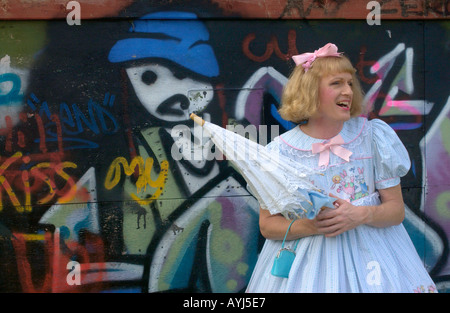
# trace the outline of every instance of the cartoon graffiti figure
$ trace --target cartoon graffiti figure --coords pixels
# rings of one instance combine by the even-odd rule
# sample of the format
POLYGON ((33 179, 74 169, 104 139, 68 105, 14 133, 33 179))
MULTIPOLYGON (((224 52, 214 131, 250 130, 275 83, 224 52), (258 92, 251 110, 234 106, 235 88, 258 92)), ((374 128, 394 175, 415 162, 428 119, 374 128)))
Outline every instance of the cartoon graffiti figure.
MULTIPOLYGON (((159 136, 172 141, 168 135, 177 123, 187 123, 190 113, 204 110, 210 103, 214 96, 213 87, 210 80, 218 75, 219 71, 217 61, 211 47, 207 42, 209 38, 209 33, 203 24, 196 20, 194 13, 176 12, 160 12, 148 14, 133 22, 129 30, 130 38, 119 40, 112 48, 109 54, 109 61, 113 63, 125 63, 126 73, 139 102, 143 105, 148 113, 167 131, 162 134, 158 128, 159 136)), ((217 170, 212 163, 205 160, 196 159, 195 162, 183 161, 175 164, 182 173, 195 172, 205 178, 205 174, 213 176, 217 175, 217 170)), ((184 180, 185 192, 189 196, 202 186, 201 181, 193 182, 195 176, 181 175, 176 179, 184 180)), ((205 138, 196 138, 188 143, 195 149, 204 149, 205 138)), ((195 131, 189 132, 195 136, 195 131)), ((163 145, 168 146, 167 140, 163 145)), ((151 146, 156 146, 154 141, 151 146)), ((209 115, 205 114, 206 120, 209 115)))
MULTIPOLYGON (((257 235, 238 234, 248 227, 248 223, 257 223, 257 204, 248 199, 249 194, 228 170, 224 172, 214 158, 174 158, 172 149, 175 144, 182 154, 185 144, 192 150, 200 151, 201 156, 214 153, 208 144, 209 138, 202 132, 198 133, 193 126, 188 134, 173 132, 179 125, 193 125, 189 117, 190 113, 200 112, 207 121, 211 116, 206 109, 214 103, 213 81, 219 74, 219 67, 213 50, 209 43, 209 32, 193 13, 172 11, 147 14, 132 23, 127 38, 119 40, 110 50, 109 61, 123 65, 129 83, 138 101, 149 114, 155 126, 137 128, 132 135, 137 138, 137 153, 144 159, 154 156, 156 165, 168 159, 170 166, 163 193, 150 205, 154 220, 175 216, 172 226, 179 231, 164 229, 166 222, 152 228, 147 222, 147 229, 140 228, 139 241, 133 236, 123 236, 128 253, 141 254, 146 251, 155 264, 150 267, 158 274, 149 275, 149 291, 161 290, 161 285, 172 288, 187 288, 185 284, 193 279, 179 278, 193 274, 185 267, 198 257, 191 253, 201 246, 210 255, 209 262, 227 265, 221 269, 229 272, 228 286, 220 282, 226 275, 207 274, 216 290, 238 290, 246 284, 246 276, 250 275, 250 271, 240 271, 236 278, 230 278, 237 273, 233 266, 246 267, 256 254, 256 250, 243 253, 239 252, 243 247, 256 245, 257 235), (237 249, 235 261, 223 260, 224 255, 209 251, 199 238, 208 237, 210 241, 218 242, 216 248, 237 249), (238 220, 228 228, 221 228, 222 210, 228 215, 239 214, 249 215, 246 219, 238 220), (166 234, 156 243, 157 248, 149 241, 160 233, 166 234), (237 197, 231 202, 225 198, 229 196, 245 196, 242 201, 237 197), (185 260, 182 262, 160 262, 174 258, 185 260), (205 226, 210 224, 213 230, 207 234, 205 226), (189 202, 189 207, 184 206, 184 199, 189 202), (158 278, 161 272, 166 272, 163 278, 158 278), (192 202, 189 198, 200 199, 192 202), (234 194, 224 194, 233 190, 234 194), (171 246, 178 246, 174 251, 171 246), (185 268, 182 272, 177 267, 185 268)), ((136 213, 124 209, 124 232, 136 232, 136 227, 131 225, 136 219, 130 216, 136 213)), ((124 188, 133 188, 130 180, 124 188)))
POLYGON ((212 99, 212 84, 207 80, 218 75, 219 71, 218 66, 213 50, 207 42, 209 38, 209 33, 202 23, 197 21, 194 14, 182 12, 159 12, 146 15, 133 23, 129 33, 135 34, 137 38, 129 38, 118 41, 112 48, 109 55, 109 60, 114 63, 121 62, 137 61, 141 64, 129 67, 126 71, 138 98, 147 110, 155 117, 165 121, 175 122, 188 120, 190 113, 203 110, 212 99), (196 91, 201 96, 194 99, 188 98, 186 91, 196 91), (166 18, 173 18, 177 21, 167 21, 166 18))

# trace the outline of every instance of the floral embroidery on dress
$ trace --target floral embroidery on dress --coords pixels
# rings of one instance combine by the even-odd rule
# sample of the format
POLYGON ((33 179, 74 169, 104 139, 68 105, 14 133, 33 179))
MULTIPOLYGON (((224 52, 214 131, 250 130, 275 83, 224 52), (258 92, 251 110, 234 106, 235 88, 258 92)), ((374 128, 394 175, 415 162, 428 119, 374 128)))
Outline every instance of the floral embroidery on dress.
POLYGON ((431 285, 426 288, 422 285, 413 290, 415 294, 416 293, 437 293, 437 290, 435 286, 431 285))
POLYGON ((332 179, 333 184, 331 188, 333 190, 344 199, 347 199, 352 202, 359 199, 369 195, 368 188, 365 180, 364 173, 364 168, 357 167, 353 167, 348 169, 348 173, 345 169, 338 174, 333 176, 332 179))

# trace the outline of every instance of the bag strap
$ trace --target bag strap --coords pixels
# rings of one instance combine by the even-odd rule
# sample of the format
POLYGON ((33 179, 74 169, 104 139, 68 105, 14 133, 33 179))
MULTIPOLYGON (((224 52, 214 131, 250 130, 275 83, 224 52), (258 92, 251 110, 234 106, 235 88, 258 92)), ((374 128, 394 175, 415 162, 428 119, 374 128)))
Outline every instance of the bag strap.
MULTIPOLYGON (((291 227, 291 226, 295 220, 292 220, 289 225, 283 240, 282 245, 282 249, 284 248, 284 244, 288 233, 291 227)), ((299 240, 299 238, 296 242, 294 247, 293 248, 294 252, 296 250, 299 240)))

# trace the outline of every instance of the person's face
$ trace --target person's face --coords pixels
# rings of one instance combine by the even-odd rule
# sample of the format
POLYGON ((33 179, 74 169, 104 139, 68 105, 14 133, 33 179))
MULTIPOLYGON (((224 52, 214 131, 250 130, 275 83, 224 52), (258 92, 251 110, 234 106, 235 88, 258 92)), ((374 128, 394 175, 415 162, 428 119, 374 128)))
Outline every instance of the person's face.
POLYGON ((213 91, 211 83, 195 80, 191 78, 174 74, 169 68, 158 64, 147 64, 145 65, 127 68, 126 71, 138 98, 147 110, 150 113, 157 118, 167 121, 184 121, 189 119, 190 113, 202 111, 213 98, 213 91))
POLYGON ((351 118, 350 112, 353 96, 352 86, 353 84, 352 74, 344 72, 330 75, 322 77, 319 88, 319 104, 317 113, 318 117, 325 118, 329 120, 341 121, 345 121, 351 118))

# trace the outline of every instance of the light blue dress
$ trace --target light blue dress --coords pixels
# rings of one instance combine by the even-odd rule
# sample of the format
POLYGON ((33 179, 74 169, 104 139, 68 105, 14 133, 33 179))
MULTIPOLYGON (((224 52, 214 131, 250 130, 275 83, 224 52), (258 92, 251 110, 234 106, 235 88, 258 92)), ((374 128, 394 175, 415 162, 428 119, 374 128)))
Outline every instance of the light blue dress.
MULTIPOLYGON (((296 256, 288 278, 282 278, 271 275, 271 269, 276 255, 281 246, 281 241, 267 239, 260 254, 246 292, 281 292, 285 293, 308 292, 437 292, 436 287, 426 270, 404 226, 401 224, 393 227, 379 228, 363 225, 332 238, 327 238, 321 235, 310 236, 300 239, 296 252, 296 256)), ((369 121, 365 118, 359 117, 346 121, 340 134, 344 140, 342 147, 352 152, 349 163, 330 151, 328 165, 319 167, 319 155, 311 152, 312 143, 325 142, 306 135, 298 126, 274 139, 267 147, 309 166, 317 169, 323 173, 312 178, 314 184, 325 191, 352 202, 355 205, 378 205, 380 201, 377 190, 397 186, 400 182, 400 178, 406 174, 410 167, 410 161, 407 151, 392 128, 383 121, 376 119, 369 121)), ((285 245, 293 247, 295 241, 287 241, 285 245)))

